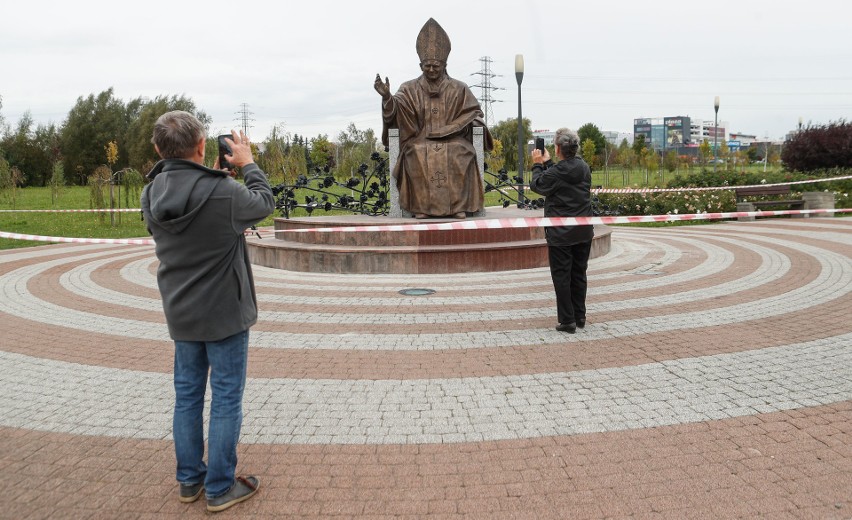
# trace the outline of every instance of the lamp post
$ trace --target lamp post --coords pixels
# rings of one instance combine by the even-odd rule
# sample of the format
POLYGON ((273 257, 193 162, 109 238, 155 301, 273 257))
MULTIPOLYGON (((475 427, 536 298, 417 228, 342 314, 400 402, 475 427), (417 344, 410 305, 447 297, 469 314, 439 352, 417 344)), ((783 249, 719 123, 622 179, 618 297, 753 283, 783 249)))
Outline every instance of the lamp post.
POLYGON ((524 73, 524 63, 522 54, 515 55, 515 73, 518 86, 518 169, 519 191, 519 204, 525 204, 524 187, 524 154, 523 131, 522 109, 521 96, 521 85, 524 73))
POLYGON ((714 173, 716 172, 718 159, 717 158, 718 148, 717 144, 718 132, 718 113, 720 104, 720 100, 719 96, 715 96, 714 103, 715 116, 714 123, 714 173))

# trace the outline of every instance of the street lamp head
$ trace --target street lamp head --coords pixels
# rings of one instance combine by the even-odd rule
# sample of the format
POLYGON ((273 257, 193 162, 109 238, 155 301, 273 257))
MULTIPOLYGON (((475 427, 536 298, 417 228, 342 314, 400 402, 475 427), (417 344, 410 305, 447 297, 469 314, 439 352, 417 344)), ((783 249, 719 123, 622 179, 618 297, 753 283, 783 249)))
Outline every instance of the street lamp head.
POLYGON ((515 56, 515 72, 518 85, 520 85, 522 81, 524 72, 524 62, 522 53, 515 56))
POLYGON ((714 103, 714 108, 716 112, 718 112, 720 105, 720 98, 719 96, 715 96, 714 103))

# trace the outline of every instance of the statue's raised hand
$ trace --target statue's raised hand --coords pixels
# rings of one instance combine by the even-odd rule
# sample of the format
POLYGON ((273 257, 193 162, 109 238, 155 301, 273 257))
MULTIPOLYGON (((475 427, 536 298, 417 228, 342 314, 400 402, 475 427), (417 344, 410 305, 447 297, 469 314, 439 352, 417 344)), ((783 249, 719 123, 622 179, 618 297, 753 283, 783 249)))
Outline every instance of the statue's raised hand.
POLYGON ((379 74, 377 74, 375 79, 374 86, 375 90, 381 95, 384 100, 388 99, 391 95, 389 79, 386 77, 383 83, 379 74))

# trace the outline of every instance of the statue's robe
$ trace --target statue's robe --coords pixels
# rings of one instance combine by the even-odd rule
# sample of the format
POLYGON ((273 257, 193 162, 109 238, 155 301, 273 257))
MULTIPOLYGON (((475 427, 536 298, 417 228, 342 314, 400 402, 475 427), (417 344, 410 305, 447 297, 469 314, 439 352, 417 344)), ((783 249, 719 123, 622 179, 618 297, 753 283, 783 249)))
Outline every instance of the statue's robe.
MULTIPOLYGON (((393 174, 399 193, 400 207, 412 213, 433 216, 450 216, 461 212, 472 213, 481 210, 484 204, 483 186, 472 141, 472 126, 485 126, 480 105, 466 84, 445 75, 433 91, 424 76, 402 84, 396 94, 382 104, 383 120, 383 144, 388 145, 388 128, 399 128, 400 152, 393 174)), ((486 127, 484 133, 484 146, 487 151, 492 149, 492 138, 486 127)))

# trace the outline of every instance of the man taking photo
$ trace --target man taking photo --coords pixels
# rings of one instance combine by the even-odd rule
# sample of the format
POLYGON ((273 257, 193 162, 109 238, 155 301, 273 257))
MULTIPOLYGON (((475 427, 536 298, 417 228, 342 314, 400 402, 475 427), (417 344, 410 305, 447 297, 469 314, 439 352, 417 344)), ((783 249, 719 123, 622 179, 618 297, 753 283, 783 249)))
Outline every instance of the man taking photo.
POLYGON ((152 181, 142 190, 141 205, 159 262, 157 279, 169 332, 175 344, 174 370, 175 404, 173 424, 180 502, 194 502, 206 491, 208 511, 222 511, 253 496, 260 482, 255 476, 236 476, 237 447, 242 421, 242 401, 246 378, 249 329, 257 320, 257 303, 252 271, 247 254, 245 230, 270 215, 274 208, 273 194, 264 173, 254 162, 248 138, 241 132, 227 139, 232 154, 224 156, 230 164, 241 168, 246 184, 235 181, 228 170, 204 167, 206 132, 202 123, 192 113, 173 111, 162 115, 154 125, 152 142, 161 159, 147 176, 152 181), (208 439, 208 458, 204 463, 203 411, 208 372, 212 391, 208 439))

